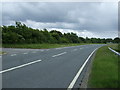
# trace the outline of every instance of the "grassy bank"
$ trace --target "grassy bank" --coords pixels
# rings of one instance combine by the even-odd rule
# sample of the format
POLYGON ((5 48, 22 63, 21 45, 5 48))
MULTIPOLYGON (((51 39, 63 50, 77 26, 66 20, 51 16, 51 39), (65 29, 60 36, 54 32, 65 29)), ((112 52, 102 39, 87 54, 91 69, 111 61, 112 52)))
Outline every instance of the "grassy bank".
POLYGON ((7 54, 4 52, 0 51, 0 55, 7 54))
POLYGON ((108 46, 104 46, 99 49, 97 51, 93 62, 92 69, 89 79, 88 83, 88 87, 93 88, 117 88, 118 86, 118 56, 116 55, 108 49, 108 46))
POLYGON ((65 47, 71 46, 84 45, 88 43, 78 43, 76 44, 3 44, 2 47, 7 48, 26 48, 39 49, 43 49, 52 48, 65 47))
POLYGON ((110 44, 112 45, 107 45, 118 52, 120 52, 120 44, 110 44))

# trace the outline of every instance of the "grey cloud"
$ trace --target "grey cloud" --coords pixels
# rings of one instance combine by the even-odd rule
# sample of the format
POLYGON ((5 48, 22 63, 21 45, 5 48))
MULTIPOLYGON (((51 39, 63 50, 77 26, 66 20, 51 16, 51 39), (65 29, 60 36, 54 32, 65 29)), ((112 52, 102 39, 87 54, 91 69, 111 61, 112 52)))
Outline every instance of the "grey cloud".
POLYGON ((117 25, 118 27, 117 21, 118 19, 117 14, 118 16, 117 7, 117 3, 89 3, 75 2, 69 3, 71 2, 65 3, 66 2, 62 3, 57 2, 41 3, 42 2, 36 3, 28 3, 22 2, 24 3, 3 3, 2 13, 3 17, 2 20, 4 25, 8 24, 12 21, 18 21, 27 22, 25 21, 30 20, 32 21, 46 24, 44 28, 60 28, 64 29, 83 30, 95 31, 99 32, 106 31, 110 31, 117 30, 117 25), (48 24, 46 23, 50 23, 48 24), (51 23, 51 26, 50 24, 51 23))

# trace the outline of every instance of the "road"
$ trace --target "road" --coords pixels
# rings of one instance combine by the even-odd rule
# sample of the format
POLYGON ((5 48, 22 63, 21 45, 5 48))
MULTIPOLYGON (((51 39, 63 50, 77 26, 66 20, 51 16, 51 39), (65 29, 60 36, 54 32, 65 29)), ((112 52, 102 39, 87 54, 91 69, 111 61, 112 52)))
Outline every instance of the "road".
MULTIPOLYGON (((89 56, 95 49, 100 47, 104 45, 95 44, 93 45, 86 45, 67 47, 62 48, 44 49, 17 49, 3 48, 3 52, 4 51, 8 53, 2 56, 2 71, 0 72, 2 75, 3 88, 68 88, 69 86, 72 82, 74 78, 83 64, 89 56)), ((79 86, 79 79, 81 78, 82 74, 81 74, 73 86, 73 88, 78 88, 79 86)))

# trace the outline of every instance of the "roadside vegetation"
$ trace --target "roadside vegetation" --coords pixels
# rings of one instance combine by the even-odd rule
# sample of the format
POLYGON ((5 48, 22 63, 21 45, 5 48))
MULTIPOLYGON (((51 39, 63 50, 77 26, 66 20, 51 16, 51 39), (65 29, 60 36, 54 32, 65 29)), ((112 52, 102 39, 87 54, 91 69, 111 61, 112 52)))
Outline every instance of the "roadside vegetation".
POLYGON ((118 55, 116 55, 108 49, 108 47, 109 46, 111 47, 117 48, 117 45, 110 45, 106 46, 104 46, 102 47, 97 50, 93 63, 91 73, 89 77, 88 83, 88 87, 91 88, 118 88, 118 79, 119 81, 118 76, 118 55))
POLYGON ((4 52, 0 51, 0 55, 7 54, 4 52))
POLYGON ((13 44, 15 45, 11 44, 3 44, 3 47, 6 48, 26 48, 39 49, 43 49, 54 48, 67 47, 72 46, 85 45, 87 43, 75 43, 73 44, 13 44))
POLYGON ((111 45, 107 45, 110 47, 115 50, 115 51, 120 52, 120 44, 113 44, 111 45))
POLYGON ((91 43, 97 43, 101 44, 103 43, 107 43, 111 42, 112 43, 116 43, 120 42, 120 38, 117 37, 113 39, 109 38, 105 39, 104 37, 103 39, 97 38, 89 38, 87 37, 85 38, 77 36, 77 34, 72 32, 70 33, 63 33, 59 31, 55 30, 48 31, 47 29, 39 30, 41 29, 34 29, 25 25, 20 22, 16 22, 16 24, 15 25, 7 26, 1 26, 2 29, 1 28, 0 30, 2 30, 2 40, 3 47, 18 47, 25 48, 23 47, 28 48, 26 47, 31 48, 31 47, 38 48, 46 48, 62 46, 69 46, 73 44, 77 44, 78 45, 84 43, 86 44, 91 43), (53 45, 54 44, 56 45, 53 45))

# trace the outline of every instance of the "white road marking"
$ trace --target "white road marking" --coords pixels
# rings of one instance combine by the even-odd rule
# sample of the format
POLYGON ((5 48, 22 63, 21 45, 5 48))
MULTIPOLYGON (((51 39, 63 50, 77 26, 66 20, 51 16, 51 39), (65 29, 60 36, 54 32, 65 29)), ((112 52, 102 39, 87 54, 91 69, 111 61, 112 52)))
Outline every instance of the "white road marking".
POLYGON ((16 56, 16 54, 11 54, 13 55, 9 55, 12 56, 16 56))
POLYGON ((27 53, 22 53, 25 54, 29 54, 27 53))
POLYGON ((56 50, 59 50, 64 48, 56 48, 56 50))
POLYGON ((80 49, 82 49, 81 47, 80 49))
POLYGON ((51 50, 49 49, 45 50, 47 51, 51 50))
POLYGON ((37 52, 33 52, 31 53, 35 53, 37 52))
POLYGON ((1 71, 0 70, 0 74, 3 73, 17 69, 27 66, 32 64, 37 63, 43 60, 37 60, 32 62, 31 62, 21 65, 8 69, 1 71))
POLYGON ((72 50, 74 51, 78 50, 76 49, 72 50))
POLYGON ((64 54, 68 52, 64 52, 56 55, 51 56, 53 57, 56 57, 64 54))
POLYGON ((76 82, 79 76, 87 63, 90 58, 97 49, 97 47, 88 57, 82 66, 82 68, 81 66, 79 70, 72 81, 68 87, 67 90, 71 90, 76 82))

